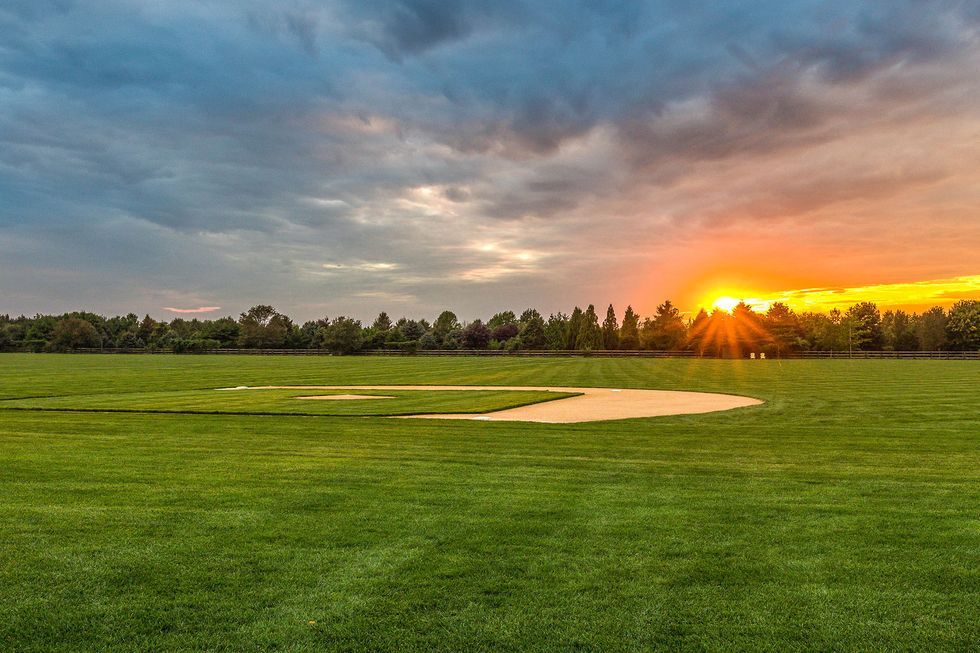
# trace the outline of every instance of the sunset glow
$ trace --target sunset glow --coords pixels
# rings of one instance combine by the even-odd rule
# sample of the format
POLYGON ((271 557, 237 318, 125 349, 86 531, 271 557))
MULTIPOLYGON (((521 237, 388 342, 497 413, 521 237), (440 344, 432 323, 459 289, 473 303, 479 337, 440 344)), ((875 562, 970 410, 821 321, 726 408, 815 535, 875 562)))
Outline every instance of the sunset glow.
POLYGON ((714 309, 721 310, 730 313, 741 301, 737 298, 728 296, 721 296, 714 300, 711 306, 714 309))
POLYGON ((797 311, 826 312, 834 309, 843 310, 858 302, 873 302, 884 310, 898 308, 910 310, 919 310, 937 305, 947 307, 959 300, 980 296, 980 274, 947 279, 902 283, 884 284, 839 288, 809 288, 768 293, 742 293, 734 291, 713 291, 698 303, 693 312, 701 308, 708 310, 722 310, 729 313, 742 301, 757 312, 765 312, 773 303, 780 302, 797 311))

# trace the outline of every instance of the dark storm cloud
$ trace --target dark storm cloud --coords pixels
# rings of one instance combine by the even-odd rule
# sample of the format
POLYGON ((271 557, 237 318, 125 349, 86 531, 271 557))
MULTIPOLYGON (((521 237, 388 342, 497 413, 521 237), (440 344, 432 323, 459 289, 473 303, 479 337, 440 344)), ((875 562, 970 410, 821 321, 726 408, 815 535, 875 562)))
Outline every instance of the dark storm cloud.
MULTIPOLYGON (((427 303, 426 284, 467 275, 473 248, 491 242, 558 250, 570 256, 594 246, 588 221, 618 220, 619 232, 644 230, 640 207, 654 199, 662 213, 679 224, 704 208, 693 199, 669 194, 703 166, 742 162, 746 168, 775 156, 812 151, 882 121, 909 125, 939 111, 959 117, 976 105, 977 3, 944 1, 866 2, 785 1, 696 3, 423 0, 308 2, 167 2, 12 0, 0 8, 0 238, 71 258, 81 273, 111 279, 126 274, 133 288, 158 288, 222 306, 249 301, 252 291, 294 282, 297 306, 311 296, 379 292, 370 278, 349 274, 343 293, 322 282, 325 262, 354 261, 396 264, 403 282, 389 291, 427 303), (249 271, 266 264, 269 275, 249 271)), ((846 178, 832 181, 833 197, 854 197, 872 187, 876 196, 944 175, 926 164, 908 173, 869 170, 849 188, 846 178)), ((786 206, 801 214, 822 204, 818 192, 808 187, 780 198, 755 188, 733 205, 749 217, 786 206)), ((43 255, 0 261, 0 279, 19 279, 18 297, 29 296, 30 270, 56 266, 43 255)), ((483 261, 475 278, 505 278, 511 269, 532 270, 538 253, 524 251, 521 267, 496 250, 498 269, 483 261)), ((709 198, 707 214, 724 213, 725 195, 709 198)))

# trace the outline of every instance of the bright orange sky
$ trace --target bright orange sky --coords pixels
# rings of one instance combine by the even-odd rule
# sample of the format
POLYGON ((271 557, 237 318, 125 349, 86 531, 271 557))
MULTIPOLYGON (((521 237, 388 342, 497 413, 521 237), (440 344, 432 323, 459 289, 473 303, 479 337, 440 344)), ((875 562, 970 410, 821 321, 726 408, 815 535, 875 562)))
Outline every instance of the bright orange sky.
POLYGON ((847 288, 811 288, 770 293, 752 291, 745 288, 721 286, 712 290, 698 301, 698 307, 710 310, 717 308, 728 311, 739 301, 743 301, 758 312, 765 312, 774 302, 781 302, 798 311, 826 312, 836 308, 842 310, 856 303, 868 301, 877 303, 881 309, 898 308, 914 311, 919 311, 938 305, 945 307, 961 299, 980 297, 980 275, 967 277, 906 283, 884 284, 847 288))

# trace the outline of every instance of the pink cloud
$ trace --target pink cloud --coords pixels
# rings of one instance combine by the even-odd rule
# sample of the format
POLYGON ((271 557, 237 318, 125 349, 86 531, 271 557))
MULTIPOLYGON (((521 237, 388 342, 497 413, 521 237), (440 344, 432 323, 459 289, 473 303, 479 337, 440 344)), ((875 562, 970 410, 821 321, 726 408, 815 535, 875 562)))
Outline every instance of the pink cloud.
POLYGON ((189 308, 180 308, 164 307, 164 310, 175 313, 186 314, 191 314, 208 313, 220 310, 221 306, 203 306, 205 307, 189 308))

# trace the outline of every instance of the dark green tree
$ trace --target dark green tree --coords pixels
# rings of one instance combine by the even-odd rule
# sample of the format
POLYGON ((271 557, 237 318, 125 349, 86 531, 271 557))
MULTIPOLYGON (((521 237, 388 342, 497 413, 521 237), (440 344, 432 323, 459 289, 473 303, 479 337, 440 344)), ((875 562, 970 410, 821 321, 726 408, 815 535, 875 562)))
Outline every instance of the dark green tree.
POLYGON ((942 307, 936 306, 922 313, 915 321, 915 330, 921 351, 940 351, 946 348, 946 331, 947 315, 942 307))
POLYGON ((707 329, 711 321, 709 316, 706 311, 702 308, 688 325, 686 342, 685 347, 698 353, 699 357, 704 355, 708 337, 707 329))
POLYGON ((499 312, 493 315, 487 323, 487 327, 492 331, 503 325, 512 324, 517 324, 517 319, 513 311, 502 311, 504 312, 499 312))
POLYGON ((213 320, 204 322, 201 327, 200 332, 200 337, 217 341, 220 347, 229 347, 234 345, 237 341, 241 331, 241 325, 230 317, 223 317, 213 320))
POLYGON ((362 346, 362 331, 361 322, 345 316, 340 316, 331 321, 328 327, 322 327, 320 337, 323 347, 335 353, 348 355, 359 352, 362 346))
POLYGON ((380 332, 387 332, 392 326, 392 322, 387 313, 382 311, 375 319, 372 325, 372 328, 380 332))
POLYGON ((437 343, 437 348, 443 344, 448 334, 452 331, 460 327, 456 314, 451 311, 445 310, 438 316, 433 324, 432 331, 432 335, 437 343))
POLYGON ((850 307, 845 314, 843 325, 848 331, 848 341, 851 349, 869 351, 880 351, 883 346, 883 333, 881 323, 881 316, 876 304, 869 302, 861 302, 850 307))
POLYGON ((973 351, 980 350, 980 300, 961 300, 952 305, 948 314, 946 326, 946 335, 949 348, 955 351, 973 351))
POLYGON ((543 318, 537 310, 532 308, 529 308, 524 311, 518 319, 518 323, 522 329, 530 321, 534 319, 541 318, 543 322, 543 318))
POLYGON ((883 349, 893 351, 916 351, 919 347, 918 338, 916 334, 912 317, 906 312, 901 310, 887 311, 882 315, 883 349))
POLYGON ((563 349, 572 350, 576 349, 576 345, 582 325, 584 312, 576 305, 568 321, 566 333, 567 337, 563 349))
POLYGON ((544 349, 547 345, 546 330, 545 321, 538 312, 535 310, 531 312, 527 311, 521 316, 519 337, 521 349, 538 350, 544 349))
POLYGON ((560 312, 559 313, 550 315, 545 327, 545 342, 548 349, 554 351, 562 350, 567 348, 569 324, 569 317, 560 312))
MULTIPOLYGON (((277 312, 271 305, 258 305, 241 314, 239 321, 240 330, 238 340, 239 346, 249 348, 275 348, 283 346, 292 326, 291 319, 277 312)), ((176 331, 180 337, 184 337, 180 332, 176 331)), ((171 331, 175 331, 171 322, 171 331)))
POLYGON ((101 346, 100 335, 96 328, 88 321, 78 317, 66 317, 56 323, 47 346, 48 351, 68 351, 83 348, 92 348, 101 346))
POLYGON ((634 311, 630 304, 625 311, 619 336, 620 348, 624 350, 633 350, 638 349, 640 345, 639 336, 639 317, 634 311))
POLYGON ((763 327, 776 357, 781 357, 785 352, 801 350, 803 345, 802 332, 799 321, 794 311, 782 302, 775 302, 769 307, 763 319, 763 327))
POLYGON ((396 328, 400 330, 406 341, 418 341, 424 333, 429 330, 430 327, 425 320, 414 320, 403 317, 396 322, 396 328))
POLYGON ((606 317, 602 325, 602 333, 603 347, 607 350, 614 350, 619 348, 619 327, 613 305, 611 303, 608 307, 606 317))
POLYGON ((686 327, 679 311, 670 300, 666 301, 658 306, 653 318, 645 321, 640 336, 640 343, 645 349, 660 350, 675 350, 682 347, 686 338, 686 327))
POLYGON ((602 332, 595 309, 594 305, 590 304, 583 315, 581 321, 581 325, 576 340, 576 349, 586 351, 592 351, 602 349, 603 345, 602 332))

